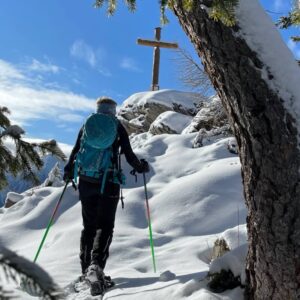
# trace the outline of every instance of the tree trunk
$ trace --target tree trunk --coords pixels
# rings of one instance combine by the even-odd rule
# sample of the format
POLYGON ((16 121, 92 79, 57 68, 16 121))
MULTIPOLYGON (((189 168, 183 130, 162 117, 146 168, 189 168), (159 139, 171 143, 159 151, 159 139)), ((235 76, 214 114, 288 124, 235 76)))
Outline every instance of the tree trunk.
MULTIPOLYGON (((173 10, 184 30, 191 40, 198 54, 201 58, 205 68, 227 112, 239 146, 245 200, 248 208, 247 224, 249 239, 249 248, 246 265, 247 283, 245 298, 250 299, 300 299, 300 208, 299 152, 297 145, 297 131, 294 118, 283 107, 283 102, 290 99, 282 99, 270 89, 267 83, 262 76, 263 64, 243 39, 237 37, 238 26, 230 28, 209 18, 206 11, 199 6, 203 1, 198 0, 190 12, 183 9, 182 0, 176 0, 174 5, 173 10)), ((271 81, 273 74, 268 74, 271 81)))

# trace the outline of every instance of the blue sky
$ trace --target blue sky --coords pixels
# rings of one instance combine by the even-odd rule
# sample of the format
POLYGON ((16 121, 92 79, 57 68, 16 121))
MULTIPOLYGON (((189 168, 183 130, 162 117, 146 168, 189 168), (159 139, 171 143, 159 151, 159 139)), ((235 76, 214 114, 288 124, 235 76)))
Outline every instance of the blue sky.
MULTIPOLYGON (((119 8, 114 17, 108 18, 104 9, 100 10, 93 9, 93 0, 78 1, 72 0, 51 0, 46 1, 34 0, 27 1, 13 0, 2 0, 0 4, 0 105, 7 106, 11 109, 13 122, 20 124, 24 127, 29 137, 47 139, 54 138, 61 142, 73 144, 77 133, 85 117, 93 111, 95 100, 98 96, 109 95, 120 103, 134 93, 149 90, 151 82, 152 62, 152 48, 136 45, 136 38, 153 38, 155 27, 160 26, 159 8, 156 0, 137 1, 138 9, 133 15, 119 0, 119 8)), ((162 48, 161 53, 160 84, 161 88, 187 90, 178 79, 178 70, 174 60, 176 52, 162 48)), ((191 44, 174 17, 169 13, 170 24, 162 29, 162 41, 176 42, 198 59, 191 44)), ((269 13, 275 19, 289 11, 290 4, 285 0, 261 0, 265 8, 276 13, 269 13)), ((296 57, 300 58, 300 48, 289 41, 290 31, 282 33, 284 38, 296 57)))

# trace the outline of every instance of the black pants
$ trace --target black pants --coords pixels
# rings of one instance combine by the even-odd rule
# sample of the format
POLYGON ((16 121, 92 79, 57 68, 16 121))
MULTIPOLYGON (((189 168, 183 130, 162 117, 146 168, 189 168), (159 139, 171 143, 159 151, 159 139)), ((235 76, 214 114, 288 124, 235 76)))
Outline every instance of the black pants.
POLYGON ((84 180, 80 180, 79 185, 79 196, 81 201, 82 207, 83 228, 80 241, 80 259, 83 274, 91 263, 99 265, 104 270, 109 253, 109 248, 112 241, 115 217, 119 197, 120 185, 106 181, 105 188, 102 196, 100 192, 101 188, 101 184, 88 182, 84 180))

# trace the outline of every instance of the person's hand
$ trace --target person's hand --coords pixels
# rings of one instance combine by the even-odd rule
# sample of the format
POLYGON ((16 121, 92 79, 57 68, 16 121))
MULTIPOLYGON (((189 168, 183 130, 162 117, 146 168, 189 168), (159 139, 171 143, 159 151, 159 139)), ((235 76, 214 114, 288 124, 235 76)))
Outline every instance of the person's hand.
POLYGON ((138 173, 145 173, 149 172, 149 166, 148 162, 144 159, 142 159, 141 158, 140 165, 137 170, 138 173))
POLYGON ((65 166, 64 171, 63 179, 65 182, 70 181, 74 179, 74 164, 71 164, 69 163, 65 166))

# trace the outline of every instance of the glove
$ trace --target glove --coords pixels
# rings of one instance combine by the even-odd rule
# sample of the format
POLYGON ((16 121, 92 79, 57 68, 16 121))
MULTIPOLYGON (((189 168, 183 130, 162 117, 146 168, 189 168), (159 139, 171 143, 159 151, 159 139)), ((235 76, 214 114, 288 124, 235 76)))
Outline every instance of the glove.
POLYGON ((63 179, 65 182, 70 181, 74 179, 74 164, 70 164, 70 163, 71 162, 67 163, 64 169, 64 172, 63 179))
POLYGON ((140 164, 136 170, 138 173, 145 173, 149 172, 149 166, 148 162, 144 159, 141 159, 140 164))

